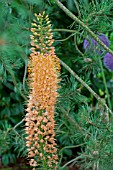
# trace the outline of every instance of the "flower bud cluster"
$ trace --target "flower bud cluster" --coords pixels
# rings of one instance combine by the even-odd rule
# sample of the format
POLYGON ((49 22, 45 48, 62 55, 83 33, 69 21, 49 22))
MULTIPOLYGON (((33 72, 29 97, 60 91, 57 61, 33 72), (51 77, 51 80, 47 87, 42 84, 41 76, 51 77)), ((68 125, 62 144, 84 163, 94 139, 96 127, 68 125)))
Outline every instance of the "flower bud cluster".
POLYGON ((59 87, 58 85, 59 81, 58 77, 60 70, 60 64, 59 60, 55 54, 55 50, 53 46, 52 45, 54 41, 53 36, 51 32, 51 27, 50 22, 48 16, 44 13, 42 14, 38 14, 40 15, 35 14, 36 19, 32 24, 31 33, 32 31, 31 40, 31 54, 29 58, 29 85, 30 93, 28 97, 27 112, 25 120, 26 121, 25 126, 26 126, 25 130, 27 135, 26 140, 26 145, 28 149, 28 157, 30 160, 30 165, 34 167, 33 170, 35 170, 35 167, 42 167, 42 169, 46 170, 50 170, 57 169, 57 165, 58 161, 57 151, 55 139, 55 134, 54 130, 55 126, 54 115, 55 105, 57 98, 58 94, 57 91, 59 87))

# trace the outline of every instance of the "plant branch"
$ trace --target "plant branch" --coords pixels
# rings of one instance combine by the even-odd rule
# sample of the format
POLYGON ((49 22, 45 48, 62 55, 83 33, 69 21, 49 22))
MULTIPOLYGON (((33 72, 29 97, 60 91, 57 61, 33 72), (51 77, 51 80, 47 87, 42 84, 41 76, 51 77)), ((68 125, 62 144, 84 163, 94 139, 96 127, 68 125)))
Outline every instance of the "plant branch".
POLYGON ((82 156, 79 156, 71 160, 61 167, 64 168, 65 168, 65 167, 73 162, 77 162, 78 160, 82 158, 82 156))
POLYGON ((28 99, 26 97, 19 88, 16 81, 14 74, 13 74, 9 72, 12 78, 13 82, 13 83, 17 89, 17 90, 23 99, 24 98, 26 100, 28 99))
POLYGON ((54 40, 57 42, 61 42, 65 41, 69 39, 76 34, 74 33, 70 35, 64 39, 58 40, 54 40))
POLYGON ((74 3, 77 9, 78 13, 78 17, 81 17, 81 14, 78 3, 76 0, 74 0, 74 3))
POLYGON ((61 65, 67 70, 71 73, 69 74, 72 74, 82 85, 88 89, 88 91, 90 91, 95 98, 104 106, 105 106, 106 109, 112 116, 113 114, 111 110, 107 105, 105 102, 105 100, 100 98, 100 96, 92 90, 92 88, 87 85, 74 71, 67 65, 61 60, 60 61, 61 65))
POLYGON ((28 65, 26 60, 25 62, 24 74, 23 79, 23 89, 26 94, 27 92, 25 87, 26 77, 27 73, 27 69, 28 65))
POLYGON ((17 127, 25 121, 25 118, 24 118, 11 129, 13 130, 17 128, 17 127))
POLYGON ((79 49, 77 45, 76 38, 76 33, 74 36, 74 44, 77 51, 81 56, 85 56, 84 55, 79 49))
POLYGON ((57 31, 64 32, 77 33, 77 31, 76 30, 64 29, 54 29, 51 31, 55 32, 59 32, 57 31))

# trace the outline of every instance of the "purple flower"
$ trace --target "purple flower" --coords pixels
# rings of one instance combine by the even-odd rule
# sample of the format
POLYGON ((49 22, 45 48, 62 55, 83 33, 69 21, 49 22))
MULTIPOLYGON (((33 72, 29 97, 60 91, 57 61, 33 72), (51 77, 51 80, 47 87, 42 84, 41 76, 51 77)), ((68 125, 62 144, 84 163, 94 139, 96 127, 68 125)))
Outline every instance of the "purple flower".
MULTIPOLYGON (((83 44, 83 48, 84 48, 86 52, 93 54, 102 54, 105 50, 104 51, 103 47, 102 47, 97 43, 99 42, 96 42, 93 38, 89 37, 87 38, 89 39, 85 39, 83 44)), ((98 37, 108 48, 110 44, 109 41, 109 40, 107 36, 103 34, 99 34, 101 35, 98 35, 98 37)))
POLYGON ((103 62, 105 67, 110 70, 113 70, 113 56, 109 53, 107 53, 104 57, 103 62))

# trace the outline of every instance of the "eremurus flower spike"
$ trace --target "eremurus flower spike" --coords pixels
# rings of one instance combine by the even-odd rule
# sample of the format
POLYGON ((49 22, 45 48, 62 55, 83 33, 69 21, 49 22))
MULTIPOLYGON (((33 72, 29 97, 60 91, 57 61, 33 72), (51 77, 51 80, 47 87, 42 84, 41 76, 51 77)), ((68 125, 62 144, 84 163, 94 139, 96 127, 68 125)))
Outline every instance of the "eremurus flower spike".
POLYGON ((55 54, 55 49, 52 45, 54 41, 53 39, 53 35, 51 32, 51 27, 50 22, 48 16, 44 13, 39 15, 35 14, 36 18, 32 24, 31 33, 32 31, 31 40, 31 54, 29 58, 28 66, 29 76, 29 85, 30 93, 28 97, 28 102, 26 111, 27 111, 25 120, 26 120, 25 126, 26 124, 26 126, 25 130, 27 135, 26 140, 26 145, 28 149, 28 157, 30 160, 30 165, 34 167, 33 170, 35 170, 36 167, 40 166, 44 170, 53 170, 57 169, 57 165, 58 161, 57 151, 55 139, 55 134, 54 130, 55 126, 54 115, 55 104, 57 99, 58 93, 57 94, 59 79, 58 79, 60 68, 60 64, 59 60, 55 54))

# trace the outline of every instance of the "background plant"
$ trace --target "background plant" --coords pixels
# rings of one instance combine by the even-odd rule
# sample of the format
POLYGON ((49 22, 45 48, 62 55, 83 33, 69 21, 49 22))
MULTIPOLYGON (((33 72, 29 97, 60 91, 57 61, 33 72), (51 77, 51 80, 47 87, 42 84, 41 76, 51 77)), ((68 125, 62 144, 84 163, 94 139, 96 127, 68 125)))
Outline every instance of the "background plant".
MULTIPOLYGON (((16 1, 0 1, 0 8, 1 12, 0 19, 0 28, 1 32, 0 39, 0 111, 0 138, 1 144, 0 155, 2 155, 2 160, 4 164, 15 161, 16 155, 26 157, 25 146, 25 135, 23 129, 23 124, 17 124, 23 119, 25 115, 24 109, 25 107, 28 90, 26 82, 27 80, 26 70, 27 66, 27 59, 30 53, 30 39, 29 39, 31 23, 34 12, 38 13, 45 10, 51 21, 54 34, 56 52, 60 59, 65 63, 88 85, 103 99, 98 101, 92 93, 89 93, 88 89, 85 88, 83 83, 79 82, 69 71, 67 67, 62 66, 62 74, 61 89, 59 90, 60 96, 56 108, 56 135, 59 148, 59 154, 60 158, 59 163, 59 167, 74 166, 74 164, 80 164, 81 169, 88 169, 90 168, 102 170, 107 169, 112 169, 113 160, 112 162, 113 153, 112 147, 112 133, 113 129, 112 116, 106 108, 104 104, 108 97, 105 91, 105 85, 108 89, 111 106, 113 101, 113 94, 112 90, 113 84, 112 78, 112 73, 103 66, 103 56, 92 56, 88 55, 83 48, 83 42, 86 37, 91 35, 85 28, 68 16, 58 7, 55 1, 51 0, 46 1, 42 0, 38 1, 35 0, 31 1, 30 0, 24 1, 14 0, 16 1), (103 81, 103 77, 102 68, 106 81, 104 85, 103 81), (11 152, 12 147, 16 151, 11 152), (101 65, 99 63, 99 57, 100 57, 101 65), (7 146, 3 151, 4 145, 7 146), (109 119, 105 117, 109 115, 109 119)), ((110 49, 113 50, 113 35, 112 30, 113 24, 112 20, 113 14, 113 4, 112 0, 103 1, 95 0, 85 0, 81 1, 67 0, 60 1, 72 12, 76 15, 78 19, 84 23, 94 34, 101 33, 106 34, 110 41, 110 49)))

